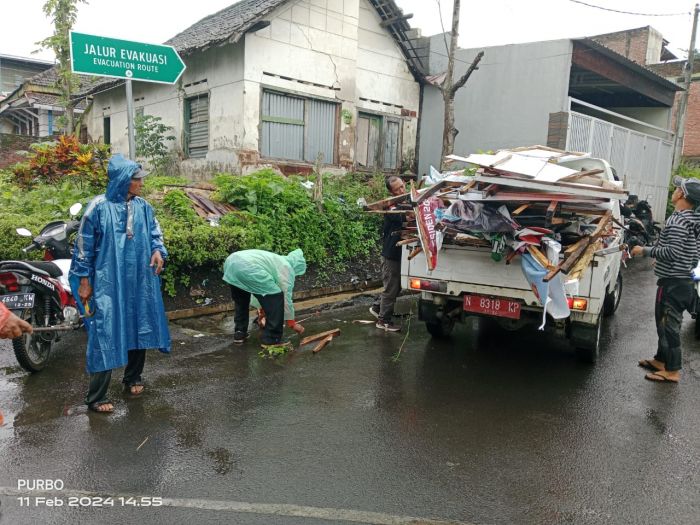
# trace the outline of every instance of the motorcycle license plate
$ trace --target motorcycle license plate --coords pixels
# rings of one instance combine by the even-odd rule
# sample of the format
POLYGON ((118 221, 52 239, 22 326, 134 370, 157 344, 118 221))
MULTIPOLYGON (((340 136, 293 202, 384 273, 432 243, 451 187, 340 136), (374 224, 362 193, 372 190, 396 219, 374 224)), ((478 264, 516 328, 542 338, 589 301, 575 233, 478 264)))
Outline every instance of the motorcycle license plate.
POLYGON ((469 294, 464 296, 463 307, 464 311, 484 314, 486 315, 519 319, 521 312, 521 305, 519 302, 497 297, 491 297, 469 294))
POLYGON ((32 308, 34 307, 35 293, 20 293, 18 294, 12 294, 0 296, 0 301, 4 303, 7 308, 11 310, 18 310, 32 308))

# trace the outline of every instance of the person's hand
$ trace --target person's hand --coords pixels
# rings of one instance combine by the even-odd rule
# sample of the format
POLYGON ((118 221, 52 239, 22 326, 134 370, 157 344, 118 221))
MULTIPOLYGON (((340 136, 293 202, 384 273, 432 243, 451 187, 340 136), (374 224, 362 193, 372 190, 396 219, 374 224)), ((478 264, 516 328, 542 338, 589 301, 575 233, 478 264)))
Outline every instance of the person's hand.
POLYGON ((78 294, 83 304, 87 304, 87 303, 92 295, 92 288, 87 278, 81 278, 80 285, 78 290, 78 294))
POLYGON ((264 309, 260 308, 257 311, 258 317, 257 321, 258 325, 260 328, 264 328, 266 323, 266 315, 264 309))
POLYGON ((24 333, 32 333, 33 330, 30 324, 11 313, 0 331, 0 338, 5 339, 11 339, 19 337, 24 333))
POLYGON ((164 265, 164 261, 160 252, 157 250, 153 252, 150 263, 150 267, 156 266, 154 270, 156 275, 160 275, 162 271, 164 265))
POLYGON ((642 246, 635 246, 631 249, 630 253, 632 257, 640 256, 643 255, 644 249, 642 246))
POLYGON ((303 334, 305 330, 303 326, 300 324, 296 323, 292 328, 297 334, 301 335, 303 334))

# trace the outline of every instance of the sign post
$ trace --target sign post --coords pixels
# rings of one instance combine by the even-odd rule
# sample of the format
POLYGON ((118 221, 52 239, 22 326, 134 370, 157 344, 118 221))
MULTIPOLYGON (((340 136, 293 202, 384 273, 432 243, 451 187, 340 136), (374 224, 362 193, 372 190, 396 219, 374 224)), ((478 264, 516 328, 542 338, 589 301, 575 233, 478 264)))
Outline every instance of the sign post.
POLYGON ((85 34, 71 31, 70 36, 71 63, 73 72, 78 73, 126 79, 127 114, 129 142, 129 155, 132 160, 135 156, 134 117, 132 80, 169 84, 176 83, 184 71, 186 66, 174 48, 170 46, 143 43, 85 34))

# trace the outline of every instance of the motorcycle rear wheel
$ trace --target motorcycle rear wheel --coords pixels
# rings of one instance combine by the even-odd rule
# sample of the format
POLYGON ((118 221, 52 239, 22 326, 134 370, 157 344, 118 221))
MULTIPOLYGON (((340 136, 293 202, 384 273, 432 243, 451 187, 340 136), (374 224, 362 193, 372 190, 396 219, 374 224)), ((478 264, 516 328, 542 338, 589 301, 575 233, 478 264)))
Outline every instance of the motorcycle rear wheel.
MULTIPOLYGON (((39 372, 45 367, 49 360, 52 348, 54 342, 52 333, 42 333, 40 334, 25 334, 12 340, 13 349, 17 360, 22 368, 32 373, 39 372)), ((34 326, 38 326, 37 319, 39 313, 35 310, 24 310, 21 317, 34 326)))

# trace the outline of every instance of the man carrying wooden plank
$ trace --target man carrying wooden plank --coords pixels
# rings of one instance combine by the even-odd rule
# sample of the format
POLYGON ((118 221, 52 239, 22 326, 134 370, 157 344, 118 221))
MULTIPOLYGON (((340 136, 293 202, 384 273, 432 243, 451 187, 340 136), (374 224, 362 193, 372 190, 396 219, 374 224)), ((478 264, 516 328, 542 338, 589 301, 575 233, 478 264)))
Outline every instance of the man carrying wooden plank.
MULTIPOLYGON (((385 214, 384 219, 382 237, 382 274, 384 290, 369 310, 377 319, 376 327, 389 332, 399 332, 401 328, 392 322, 395 303, 401 289, 400 277, 401 271, 401 247, 396 244, 400 239, 398 233, 402 228, 404 216, 400 214, 385 214)), ((398 176, 389 176, 385 182, 388 190, 394 197, 406 193, 405 182, 398 176)))

